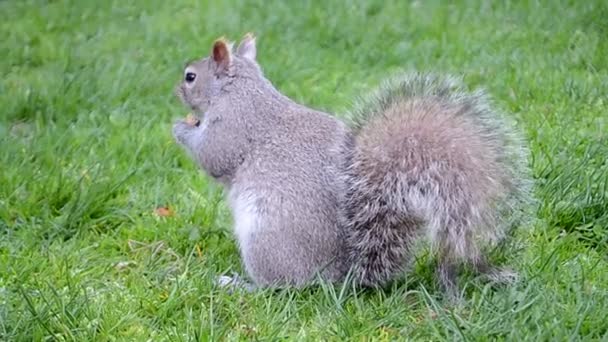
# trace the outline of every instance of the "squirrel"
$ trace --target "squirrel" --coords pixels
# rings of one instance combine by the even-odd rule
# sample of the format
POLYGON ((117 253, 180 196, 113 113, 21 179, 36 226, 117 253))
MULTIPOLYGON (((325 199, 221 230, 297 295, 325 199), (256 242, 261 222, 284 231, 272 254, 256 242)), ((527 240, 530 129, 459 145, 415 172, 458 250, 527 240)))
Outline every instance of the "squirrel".
POLYGON ((223 38, 215 40, 209 56, 188 64, 175 94, 195 113, 196 119, 180 120, 173 125, 173 135, 206 173, 224 185, 234 221, 234 230, 245 270, 256 287, 305 286, 319 278, 331 282, 344 281, 350 277, 363 287, 380 288, 403 276, 412 258, 415 241, 427 241, 438 261, 436 271, 438 283, 450 294, 458 292, 458 267, 471 264, 478 272, 507 277, 514 274, 489 264, 486 255, 488 248, 502 241, 512 227, 522 224, 526 206, 531 200, 531 178, 527 161, 529 152, 512 119, 493 110, 484 91, 467 92, 457 79, 419 72, 394 76, 361 102, 350 114, 352 123, 348 124, 329 114, 298 104, 279 92, 264 75, 256 59, 256 38, 248 33, 234 51, 232 43, 223 38))

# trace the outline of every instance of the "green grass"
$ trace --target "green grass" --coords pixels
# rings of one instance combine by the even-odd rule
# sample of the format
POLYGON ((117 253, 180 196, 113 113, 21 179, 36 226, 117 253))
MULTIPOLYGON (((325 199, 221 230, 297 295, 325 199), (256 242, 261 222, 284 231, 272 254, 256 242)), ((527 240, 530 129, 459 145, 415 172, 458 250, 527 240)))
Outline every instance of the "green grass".
POLYGON ((277 2, 205 1, 22 1, 0 1, 0 266, 0 340, 145 340, 270 339, 335 340, 349 339, 476 340, 608 340, 608 33, 608 6, 605 1, 463 1, 451 4, 437 1, 353 1, 347 5, 308 1, 277 2), (541 203, 534 226, 519 230, 513 245, 501 258, 520 272, 523 280, 511 287, 496 287, 466 275, 467 302, 457 308, 442 300, 424 255, 406 281, 381 292, 326 286, 302 290, 229 294, 211 284, 216 275, 241 270, 237 249, 230 231, 231 219, 219 187, 205 177, 171 138, 171 122, 187 112, 172 95, 185 61, 208 54, 213 39, 223 34, 235 40, 250 29, 258 35, 259 59, 268 77, 285 93, 303 104, 343 114, 354 99, 400 68, 463 74, 468 85, 487 89, 499 108, 514 115, 530 140, 537 195, 541 203), (176 215, 162 218, 153 212, 160 206, 169 206, 176 215))

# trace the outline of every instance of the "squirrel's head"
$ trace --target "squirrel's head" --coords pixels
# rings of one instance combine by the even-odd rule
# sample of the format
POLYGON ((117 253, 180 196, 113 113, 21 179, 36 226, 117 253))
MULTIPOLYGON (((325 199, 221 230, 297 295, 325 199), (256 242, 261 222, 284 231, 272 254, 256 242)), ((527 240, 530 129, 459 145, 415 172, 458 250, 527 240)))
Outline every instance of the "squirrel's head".
POLYGON ((185 68, 183 78, 176 89, 176 93, 183 103, 200 113, 205 112, 211 102, 240 77, 250 77, 261 74, 256 61, 256 49, 255 36, 247 33, 233 54, 232 44, 222 37, 214 42, 210 56, 190 63, 185 68))

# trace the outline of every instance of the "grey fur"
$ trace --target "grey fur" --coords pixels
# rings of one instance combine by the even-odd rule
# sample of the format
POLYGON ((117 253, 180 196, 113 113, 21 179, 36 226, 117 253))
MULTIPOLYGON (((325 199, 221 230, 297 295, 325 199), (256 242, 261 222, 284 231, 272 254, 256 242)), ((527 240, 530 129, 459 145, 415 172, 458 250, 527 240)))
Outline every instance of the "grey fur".
POLYGON ((201 125, 195 126, 182 121, 176 123, 173 130, 176 140, 189 151, 207 173, 225 185, 235 221, 235 231, 246 270, 257 286, 307 285, 318 275, 329 281, 341 281, 350 268, 356 281, 366 286, 383 286, 400 275, 411 258, 411 248, 418 238, 428 239, 439 257, 438 277, 448 291, 455 291, 456 265, 465 262, 484 268, 483 249, 504 237, 510 227, 520 224, 529 201, 530 179, 527 166, 527 151, 512 122, 492 110, 482 92, 466 93, 454 79, 418 74, 402 76, 388 82, 354 111, 355 123, 352 129, 330 115, 299 105, 281 94, 264 77, 256 61, 255 38, 247 35, 235 53, 223 58, 215 49, 225 46, 231 51, 230 45, 223 41, 216 42, 212 55, 188 66, 187 71, 197 73, 195 82, 182 82, 177 89, 177 95, 201 117, 201 125))
POLYGON ((349 130, 343 123, 328 115, 296 104, 278 92, 262 75, 256 62, 237 54, 233 56, 229 69, 216 76, 216 62, 209 57, 187 67, 198 74, 197 78, 204 81, 190 86, 182 82, 177 91, 181 99, 203 117, 198 127, 180 121, 175 124, 173 132, 177 140, 186 147, 206 172, 222 182, 228 190, 228 198, 235 220, 235 229, 245 267, 249 275, 258 286, 292 285, 299 286, 310 283, 319 274, 328 281, 336 281, 342 278, 344 269, 340 255, 344 251, 343 241, 339 237, 338 214, 338 197, 343 188, 337 181, 341 172, 349 130))
POLYGON ((399 275, 410 258, 411 247, 420 236, 428 240, 439 259, 438 278, 447 291, 456 292, 456 266, 461 263, 469 263, 487 273, 506 274, 485 265, 483 250, 502 239, 511 227, 522 223, 532 205, 530 193, 531 183, 527 162, 528 152, 512 121, 492 110, 486 97, 482 92, 467 93, 455 79, 421 74, 410 74, 387 81, 376 93, 365 99, 353 113, 356 139, 346 174, 347 192, 342 206, 349 261, 356 279, 366 286, 382 286, 399 275))

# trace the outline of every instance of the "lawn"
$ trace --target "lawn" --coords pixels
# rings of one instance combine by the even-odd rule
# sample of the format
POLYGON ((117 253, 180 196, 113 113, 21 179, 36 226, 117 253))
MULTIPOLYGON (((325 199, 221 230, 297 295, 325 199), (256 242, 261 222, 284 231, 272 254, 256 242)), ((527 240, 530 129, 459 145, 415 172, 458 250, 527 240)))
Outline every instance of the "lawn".
POLYGON ((206 340, 210 339, 381 340, 608 340, 608 3, 604 1, 433 1, 289 1, 254 2, 177 0, 173 1, 21 1, 0 1, 0 262, 0 340, 19 341, 66 340, 206 340), (171 123, 188 112, 172 94, 186 61, 208 54, 213 40, 222 34, 234 40, 249 30, 258 34, 258 58, 268 78, 283 92, 299 102, 343 116, 354 101, 396 70, 426 70, 463 75, 468 86, 485 88, 501 110, 515 117, 530 143, 536 195, 540 204, 531 225, 519 228, 510 246, 494 257, 518 270, 522 279, 513 286, 497 287, 465 273, 466 302, 457 307, 444 300, 432 276, 432 263, 422 254, 408 278, 383 291, 360 291, 347 287, 323 285, 309 289, 229 293, 212 285, 216 275, 242 271, 222 188, 208 179, 172 140, 171 123))

